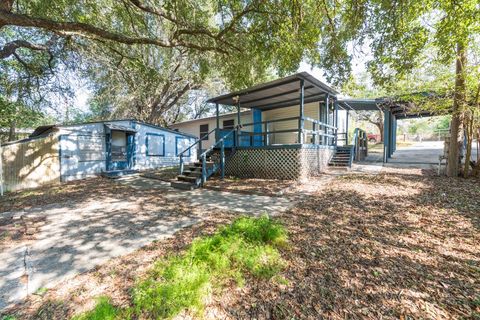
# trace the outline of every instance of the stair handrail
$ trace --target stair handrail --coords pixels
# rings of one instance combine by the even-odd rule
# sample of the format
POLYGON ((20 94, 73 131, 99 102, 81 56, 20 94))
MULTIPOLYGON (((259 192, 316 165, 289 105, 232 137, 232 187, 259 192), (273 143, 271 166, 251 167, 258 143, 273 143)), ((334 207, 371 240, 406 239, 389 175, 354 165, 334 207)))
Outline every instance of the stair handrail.
POLYGON ((193 147, 198 144, 201 144, 202 139, 203 140, 207 140, 209 135, 215 131, 216 131, 216 128, 214 128, 191 145, 186 149, 182 151, 182 152, 178 154, 179 157, 183 157, 184 153, 185 153, 191 149, 193 147))
POLYGON ((198 144, 200 146, 200 150, 201 150, 201 146, 202 140, 208 140, 209 135, 217 130, 216 128, 215 128, 211 130, 206 134, 196 141, 186 149, 184 150, 180 153, 178 155, 180 162, 179 170, 179 174, 183 174, 184 168, 184 154, 196 145, 198 144))
POLYGON ((237 125, 230 131, 224 135, 209 148, 202 153, 199 157, 202 162, 202 175, 201 180, 202 186, 206 182, 207 178, 219 168, 213 168, 211 172, 207 174, 206 162, 206 158, 207 154, 211 152, 215 148, 219 145, 221 150, 220 155, 220 166, 222 179, 225 174, 225 155, 224 151, 225 145, 225 139, 238 130, 241 126, 237 125))

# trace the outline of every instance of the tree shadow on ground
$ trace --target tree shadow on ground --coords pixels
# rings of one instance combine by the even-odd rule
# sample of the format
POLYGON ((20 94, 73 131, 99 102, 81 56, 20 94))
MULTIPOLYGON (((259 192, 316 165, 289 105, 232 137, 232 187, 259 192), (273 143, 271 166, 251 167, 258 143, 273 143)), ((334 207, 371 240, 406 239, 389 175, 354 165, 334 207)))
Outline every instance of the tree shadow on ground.
POLYGON ((480 285, 478 280, 480 236, 478 230, 478 181, 435 177, 422 175, 402 174, 376 176, 352 174, 334 182, 325 190, 319 192, 281 217, 290 232, 291 249, 284 252, 288 265, 284 275, 289 285, 273 285, 269 283, 252 281, 244 292, 227 302, 216 301, 234 317, 277 318, 397 318, 401 317, 426 318, 465 318, 474 316, 480 285))

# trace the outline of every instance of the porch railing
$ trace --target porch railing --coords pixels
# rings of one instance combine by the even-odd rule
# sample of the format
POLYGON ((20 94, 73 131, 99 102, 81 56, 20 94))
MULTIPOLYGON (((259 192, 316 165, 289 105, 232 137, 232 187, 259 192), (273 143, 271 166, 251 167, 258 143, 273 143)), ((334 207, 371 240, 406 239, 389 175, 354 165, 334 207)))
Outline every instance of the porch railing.
MULTIPOLYGON (((303 143, 309 141, 308 143, 323 145, 336 145, 337 141, 337 127, 324 123, 312 118, 306 117, 293 117, 278 119, 255 122, 243 124, 237 128, 235 136, 236 140, 234 143, 238 146, 265 146, 270 145, 271 137, 279 134, 296 133, 298 138, 303 134, 303 143), (276 123, 287 122, 289 121, 298 123, 298 126, 290 129, 271 130, 269 125, 276 123), (301 128, 300 123, 302 119, 304 123, 311 122, 312 129, 301 128), (252 127, 254 131, 257 126, 263 129, 257 132, 253 131, 242 131, 241 128, 252 127)), ((297 138, 295 143, 300 143, 299 139, 297 138)))

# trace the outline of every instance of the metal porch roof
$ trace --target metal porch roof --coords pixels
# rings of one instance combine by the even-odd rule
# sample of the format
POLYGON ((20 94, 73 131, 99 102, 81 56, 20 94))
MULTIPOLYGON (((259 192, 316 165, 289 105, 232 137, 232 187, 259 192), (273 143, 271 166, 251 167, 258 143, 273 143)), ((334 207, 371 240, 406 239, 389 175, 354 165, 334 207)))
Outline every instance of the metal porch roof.
POLYGON ((345 110, 362 111, 383 111, 382 105, 385 103, 384 99, 342 99, 338 100, 339 105, 345 109, 345 110))
POLYGON ((238 103, 236 99, 238 96, 241 107, 246 108, 257 108, 261 110, 266 110, 297 105, 301 102, 299 93, 300 85, 300 81, 304 80, 304 102, 308 103, 322 100, 326 94, 337 96, 338 92, 306 72, 302 72, 283 78, 261 84, 242 90, 219 96, 208 100, 207 102, 234 106, 238 103))

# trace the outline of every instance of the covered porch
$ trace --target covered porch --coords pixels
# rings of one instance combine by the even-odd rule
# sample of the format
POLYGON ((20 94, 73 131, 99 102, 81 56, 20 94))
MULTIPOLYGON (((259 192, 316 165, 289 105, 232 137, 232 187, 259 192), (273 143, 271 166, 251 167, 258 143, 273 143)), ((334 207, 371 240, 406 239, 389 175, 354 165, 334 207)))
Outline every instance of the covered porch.
POLYGON ((353 141, 349 141, 348 132, 349 121, 348 112, 354 108, 338 99, 338 92, 306 72, 302 72, 288 77, 261 84, 253 87, 212 98, 207 101, 214 104, 216 109, 215 128, 201 137, 192 147, 200 149, 198 164, 185 169, 181 159, 179 180, 200 186, 212 175, 218 172, 222 178, 226 175, 242 178, 286 179, 296 180, 319 174, 325 171, 328 166, 350 167, 353 160, 359 158, 367 153, 366 132, 356 129, 353 141), (220 110, 221 105, 236 108, 236 119, 221 123, 220 110), (212 134, 215 138, 213 144, 204 149, 201 141, 207 141, 212 134), (245 110, 250 110, 249 117, 242 116, 245 110), (340 110, 347 116, 340 117, 340 110))
POLYGON ((342 126, 344 132, 339 132, 339 109, 345 109, 338 102, 337 96, 338 92, 307 73, 303 72, 287 77, 235 92, 210 99, 208 103, 214 103, 216 107, 216 115, 215 142, 225 138, 225 147, 250 148, 296 145, 315 145, 327 147, 333 147, 339 144, 348 144, 345 125, 342 126), (222 105, 236 108, 237 116, 235 126, 228 128, 221 127, 219 110, 222 105), (242 120, 241 113, 242 109, 251 109, 251 121, 242 120))

